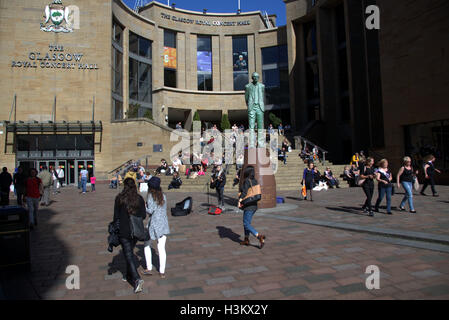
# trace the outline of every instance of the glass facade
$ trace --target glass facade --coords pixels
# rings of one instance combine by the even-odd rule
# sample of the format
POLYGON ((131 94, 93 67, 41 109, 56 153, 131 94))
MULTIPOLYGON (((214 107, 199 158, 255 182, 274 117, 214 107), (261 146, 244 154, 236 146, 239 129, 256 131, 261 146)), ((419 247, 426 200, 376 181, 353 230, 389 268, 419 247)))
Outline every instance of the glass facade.
POLYGON ((123 119, 123 54, 123 27, 118 24, 115 20, 113 20, 112 33, 112 76, 112 82, 111 86, 112 90, 112 116, 113 120, 119 120, 123 119))
POLYGON ((304 36, 304 40, 306 72, 307 103, 307 111, 309 121, 316 120, 320 120, 320 96, 319 73, 319 68, 317 44, 316 29, 316 23, 314 21, 303 24, 304 36))
POLYGON ((177 87, 176 83, 177 77, 177 71, 176 73, 177 65, 177 53, 176 49, 177 41, 177 33, 173 31, 165 29, 164 32, 164 75, 164 86, 171 87, 177 87))
POLYGON ((340 122, 345 123, 350 123, 351 119, 349 94, 348 69, 347 55, 346 34, 344 8, 343 3, 336 8, 336 22, 338 53, 338 68, 340 91, 340 122))
POLYGON ((279 46, 267 47, 261 49, 262 55, 262 64, 263 80, 266 90, 266 105, 271 105, 278 108, 289 104, 289 90, 288 67, 287 45, 283 45, 279 46))
POLYGON ((129 99, 130 105, 127 116, 129 118, 133 118, 144 117, 152 108, 152 42, 149 40, 130 32, 129 41, 129 99))
POLYGON ((210 36, 197 36, 197 72, 198 86, 198 90, 207 91, 213 91, 212 80, 212 41, 210 36))
POLYGON ((248 72, 248 46, 247 35, 243 36, 232 36, 233 67, 234 91, 244 90, 246 85, 249 81, 248 72))

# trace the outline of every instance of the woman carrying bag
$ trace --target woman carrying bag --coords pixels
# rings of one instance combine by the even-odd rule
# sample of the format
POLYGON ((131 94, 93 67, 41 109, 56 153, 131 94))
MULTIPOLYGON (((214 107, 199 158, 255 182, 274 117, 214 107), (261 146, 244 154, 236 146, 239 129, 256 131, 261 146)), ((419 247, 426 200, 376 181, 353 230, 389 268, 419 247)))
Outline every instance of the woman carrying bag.
MULTIPOLYGON (((161 278, 165 278, 166 254, 165 246, 167 238, 166 236, 170 233, 167 215, 167 202, 166 197, 163 193, 160 186, 161 180, 157 177, 152 177, 148 183, 148 195, 146 212, 149 214, 150 218, 148 225, 148 230, 151 241, 157 241, 157 245, 160 263, 159 262, 160 267, 159 270, 161 278)), ((144 243, 144 251, 147 267, 143 272, 144 275, 152 275, 152 257, 150 243, 150 239, 144 243)))
POLYGON ((265 243, 265 236, 258 233, 256 229, 251 225, 252 219, 257 209, 257 201, 259 201, 261 197, 260 186, 255 178, 255 171, 253 166, 247 166, 243 172, 243 183, 241 184, 239 196, 239 202, 238 204, 239 208, 243 210, 243 222, 245 238, 244 241, 240 242, 240 245, 244 245, 248 246, 250 244, 249 239, 249 235, 252 234, 259 240, 260 245, 260 249, 262 249, 265 243))
POLYGON ((114 208, 114 218, 113 223, 119 226, 119 239, 126 262, 127 267, 126 276, 122 279, 125 281, 129 281, 133 284, 135 294, 142 291, 144 282, 140 277, 135 263, 133 251, 137 241, 144 239, 139 239, 144 228, 143 221, 146 215, 144 199, 138 194, 136 185, 134 179, 130 178, 124 179, 124 190, 116 196, 114 208))

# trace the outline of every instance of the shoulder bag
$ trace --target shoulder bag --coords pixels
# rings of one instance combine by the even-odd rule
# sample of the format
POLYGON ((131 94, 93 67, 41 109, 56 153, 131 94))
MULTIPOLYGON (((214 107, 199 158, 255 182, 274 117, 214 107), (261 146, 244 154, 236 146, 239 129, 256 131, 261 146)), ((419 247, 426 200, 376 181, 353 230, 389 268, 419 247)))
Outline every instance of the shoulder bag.
POLYGON ((144 226, 143 219, 140 217, 130 214, 129 217, 129 222, 131 234, 131 237, 136 239, 140 241, 145 241, 149 240, 149 233, 144 226))
MULTIPOLYGON (((359 174, 358 178, 357 183, 358 186, 362 186, 364 183, 366 179, 362 179, 359 174)), ((364 165, 363 174, 365 174, 366 168, 364 165)))
POLYGON ((249 182, 251 186, 248 190, 247 195, 243 198, 241 202, 244 206, 261 200, 261 189, 259 184, 257 184, 253 186, 251 180, 249 180, 249 182))

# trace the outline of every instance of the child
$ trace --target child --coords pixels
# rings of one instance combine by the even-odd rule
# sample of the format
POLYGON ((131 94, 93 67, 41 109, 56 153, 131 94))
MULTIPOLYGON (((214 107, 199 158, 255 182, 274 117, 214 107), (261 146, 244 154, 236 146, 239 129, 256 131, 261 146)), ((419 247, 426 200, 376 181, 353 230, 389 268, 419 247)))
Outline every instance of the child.
POLYGON ((92 176, 90 179, 91 184, 92 192, 95 192, 95 188, 96 178, 95 176, 92 176))

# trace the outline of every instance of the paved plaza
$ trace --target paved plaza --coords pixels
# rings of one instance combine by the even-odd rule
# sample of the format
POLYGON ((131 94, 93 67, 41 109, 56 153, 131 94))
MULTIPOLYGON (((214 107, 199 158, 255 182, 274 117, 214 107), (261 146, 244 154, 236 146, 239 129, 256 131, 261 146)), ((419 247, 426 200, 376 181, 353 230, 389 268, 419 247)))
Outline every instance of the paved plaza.
MULTIPOLYGON (((252 225, 267 237, 265 246, 261 251, 256 245, 258 240, 251 238, 253 246, 243 247, 239 245, 243 233, 242 213, 233 209, 236 193, 226 193, 229 210, 219 216, 207 215, 207 194, 167 193, 170 207, 190 194, 194 200, 194 211, 187 217, 169 217, 171 232, 167 244, 167 262, 166 279, 161 279, 156 271, 153 276, 142 276, 145 281, 143 293, 135 295, 129 284, 121 280, 125 262, 120 248, 115 248, 113 254, 107 251, 107 225, 112 220, 114 199, 118 190, 111 190, 105 185, 98 185, 95 193, 80 194, 76 188, 65 187, 49 207, 40 209, 39 225, 31 234, 32 270, 29 275, 3 277, 1 291, 3 298, 58 299, 245 299, 253 300, 266 299, 449 299, 449 187, 437 186, 440 198, 415 196, 415 205, 418 215, 393 210, 393 216, 383 214, 384 208, 372 219, 359 210, 364 198, 361 188, 337 189, 314 193, 314 202, 299 200, 299 193, 285 192, 277 195, 285 197, 286 203, 277 210, 260 210, 256 214, 252 225), (368 290, 365 285, 366 269, 371 264, 380 268, 380 289, 368 290), (77 265, 80 270, 80 290, 66 290, 67 265, 77 265)), ((144 268, 143 247, 140 242, 135 251, 141 265, 139 272, 144 268)), ((393 198, 393 206, 397 207, 402 196, 401 189, 393 198)), ((216 203, 216 197, 211 194, 209 203, 216 203)))

